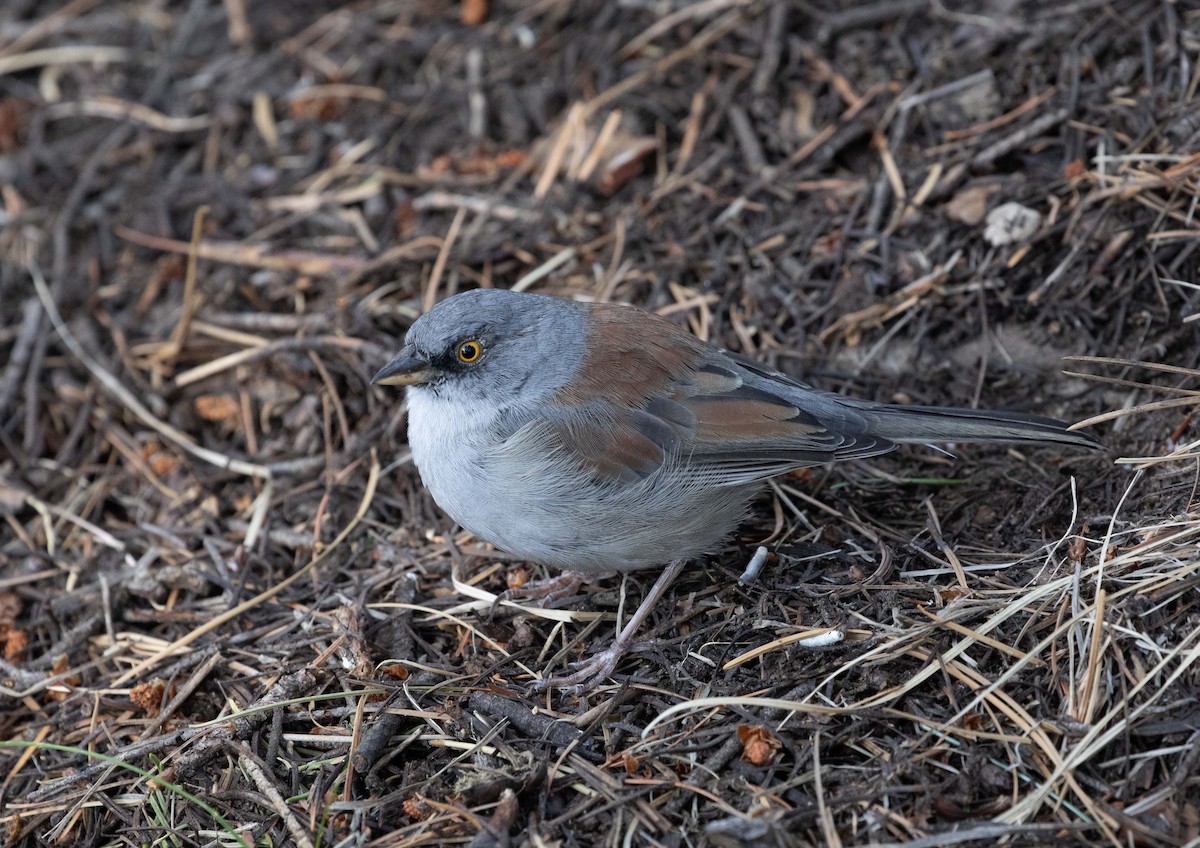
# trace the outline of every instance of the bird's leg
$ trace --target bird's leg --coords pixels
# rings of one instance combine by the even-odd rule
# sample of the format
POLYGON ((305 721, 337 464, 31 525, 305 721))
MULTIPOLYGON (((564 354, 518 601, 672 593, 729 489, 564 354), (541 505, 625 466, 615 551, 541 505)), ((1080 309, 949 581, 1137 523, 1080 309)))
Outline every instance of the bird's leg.
POLYGON ((588 691, 601 684, 612 672, 619 661, 631 648, 635 637, 651 611, 683 568, 687 560, 676 560, 666 567, 641 603, 618 634, 609 648, 594 655, 589 659, 575 666, 569 674, 546 678, 533 682, 532 687, 536 690, 543 690, 549 687, 568 689, 576 694, 588 691))

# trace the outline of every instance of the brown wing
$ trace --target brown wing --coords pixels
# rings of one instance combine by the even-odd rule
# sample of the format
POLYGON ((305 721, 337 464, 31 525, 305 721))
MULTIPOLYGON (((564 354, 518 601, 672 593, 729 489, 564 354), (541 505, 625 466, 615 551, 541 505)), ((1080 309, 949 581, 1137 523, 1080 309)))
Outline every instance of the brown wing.
POLYGON ((560 392, 554 420, 545 420, 552 441, 606 478, 629 481, 643 478, 670 461, 678 472, 713 485, 737 485, 775 475, 792 468, 819 464, 835 459, 879 454, 895 447, 890 442, 871 438, 849 412, 824 396, 753 361, 742 362, 703 343, 664 320, 624 307, 597 304, 590 312, 591 355, 586 357, 571 389, 560 392))

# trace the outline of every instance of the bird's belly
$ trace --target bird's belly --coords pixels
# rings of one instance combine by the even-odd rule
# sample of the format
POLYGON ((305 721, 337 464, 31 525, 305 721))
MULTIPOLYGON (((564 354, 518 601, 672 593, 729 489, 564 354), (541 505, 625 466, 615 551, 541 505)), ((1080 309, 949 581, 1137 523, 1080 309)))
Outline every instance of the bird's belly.
POLYGON ((429 488, 441 507, 455 520, 478 537, 521 558, 575 571, 628 570, 661 566, 678 559, 688 559, 714 549, 740 522, 750 493, 736 490, 713 490, 701 496, 673 498, 669 505, 649 506, 639 492, 590 491, 583 485, 567 498, 534 490, 514 491, 506 480, 495 480, 477 466, 473 470, 474 496, 468 499, 461 498, 462 487, 442 487, 433 482, 429 488))
POLYGON ((423 482, 443 511, 474 535, 517 557, 565 569, 581 571, 624 570, 653 567, 712 551, 738 524, 756 487, 708 487, 682 482, 664 469, 639 482, 605 480, 578 468, 551 447, 530 451, 528 441, 501 436, 465 408, 449 414, 444 400, 432 405, 410 395, 409 441, 423 482))
POLYGON ((501 454, 462 446, 458 452, 438 451, 436 462, 414 442, 414 458, 425 484, 440 507, 454 520, 480 538, 520 558, 575 571, 628 570, 653 567, 710 552, 739 524, 754 488, 682 489, 666 481, 637 484, 599 485, 589 478, 560 479, 549 466, 514 475, 501 454))

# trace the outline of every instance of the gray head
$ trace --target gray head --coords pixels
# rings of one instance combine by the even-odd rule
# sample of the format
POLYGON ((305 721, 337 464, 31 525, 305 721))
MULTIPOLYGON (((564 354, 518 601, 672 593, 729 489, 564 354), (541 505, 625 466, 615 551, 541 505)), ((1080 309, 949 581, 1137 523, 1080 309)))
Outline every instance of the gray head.
POLYGON ((464 402, 488 399, 501 407, 539 399, 568 382, 582 363, 587 320, 585 306, 547 296, 492 289, 481 289, 458 294, 438 304, 413 324, 398 355, 374 376, 372 383, 413 386, 464 402))

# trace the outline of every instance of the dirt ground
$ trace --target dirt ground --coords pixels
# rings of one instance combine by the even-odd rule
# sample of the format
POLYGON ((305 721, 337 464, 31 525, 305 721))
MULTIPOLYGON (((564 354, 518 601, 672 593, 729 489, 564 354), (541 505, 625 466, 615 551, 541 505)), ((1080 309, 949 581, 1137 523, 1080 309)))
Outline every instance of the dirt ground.
POLYGON ((779 2, 747 0, 498 3, 6 0, 0 12, 0 845, 389 845, 396 846, 1186 845, 1200 837, 1200 83, 1200 6, 1182 0, 779 2), (655 574, 599 580, 553 608, 493 596, 544 572, 475 541, 437 510, 407 456, 403 396, 368 383, 421 311, 449 294, 484 285, 634 303, 827 389, 878 400, 1025 410, 1089 423, 1105 450, 918 449, 780 478, 721 552, 686 569, 608 684, 582 697, 527 685, 604 646, 655 574), (736 579, 759 543, 773 553, 759 583, 736 579))

